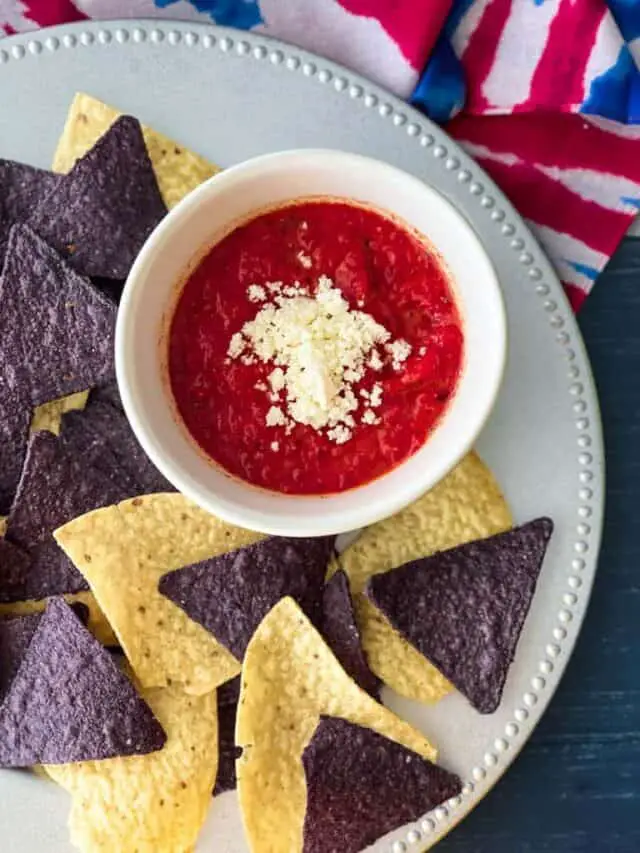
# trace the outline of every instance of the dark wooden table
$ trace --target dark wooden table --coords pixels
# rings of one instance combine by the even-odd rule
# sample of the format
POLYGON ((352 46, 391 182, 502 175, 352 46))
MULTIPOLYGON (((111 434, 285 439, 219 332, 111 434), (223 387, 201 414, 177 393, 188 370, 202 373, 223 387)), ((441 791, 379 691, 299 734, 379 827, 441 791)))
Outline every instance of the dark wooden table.
POLYGON ((562 682, 538 728, 516 762, 481 805, 436 849, 445 853, 640 853, 640 240, 626 240, 580 312, 579 322, 589 351, 600 398, 605 435, 607 468, 607 504, 603 544, 595 586, 581 636, 562 682))

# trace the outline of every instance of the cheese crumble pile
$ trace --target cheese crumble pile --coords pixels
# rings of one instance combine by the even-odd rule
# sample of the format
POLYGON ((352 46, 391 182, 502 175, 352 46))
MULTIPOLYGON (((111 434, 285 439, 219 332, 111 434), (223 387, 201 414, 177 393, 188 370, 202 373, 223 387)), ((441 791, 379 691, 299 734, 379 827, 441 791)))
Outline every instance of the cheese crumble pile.
POLYGON ((392 340, 390 332, 365 312, 352 309, 328 276, 320 276, 313 296, 301 283, 286 286, 279 282, 248 286, 247 295, 249 301, 263 304, 254 319, 231 337, 227 353, 229 359, 240 359, 246 366, 260 362, 274 366, 266 381, 255 386, 267 394, 271 405, 266 416, 266 426, 283 427, 290 433, 297 422, 325 432, 329 439, 339 444, 349 440, 357 423, 373 425, 380 421, 374 410, 382 404, 383 392, 381 384, 374 381, 369 388, 361 387, 357 393, 354 385, 364 382, 369 372, 374 375, 388 365, 399 371, 411 352, 411 346, 403 339, 392 340))

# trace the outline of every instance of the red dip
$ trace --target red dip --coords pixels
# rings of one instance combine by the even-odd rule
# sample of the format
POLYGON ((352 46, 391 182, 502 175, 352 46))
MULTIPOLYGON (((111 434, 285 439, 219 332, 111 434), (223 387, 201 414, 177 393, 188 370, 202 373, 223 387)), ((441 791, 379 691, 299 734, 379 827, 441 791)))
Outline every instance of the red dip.
POLYGON ((207 455, 230 473, 257 486, 289 494, 330 494, 360 486, 390 471, 424 445, 455 392, 463 358, 463 328, 445 270, 434 251, 413 234, 376 211, 335 201, 321 200, 288 205, 259 215, 231 232, 210 250, 187 280, 179 297, 169 332, 168 377, 179 414, 192 437, 207 455), (325 336, 303 332, 310 340, 292 348, 290 316, 303 316, 325 329, 325 336), (354 342, 365 347, 355 370, 343 365, 344 385, 328 369, 354 342), (260 334, 280 323, 287 333, 281 345, 289 348, 279 361, 264 355, 273 341, 260 334), (331 359, 317 368, 317 352, 325 353, 334 328, 336 333, 331 359), (322 424, 322 411, 333 394, 333 419, 322 424), (295 399, 296 390, 313 395, 313 412, 304 399, 295 399))

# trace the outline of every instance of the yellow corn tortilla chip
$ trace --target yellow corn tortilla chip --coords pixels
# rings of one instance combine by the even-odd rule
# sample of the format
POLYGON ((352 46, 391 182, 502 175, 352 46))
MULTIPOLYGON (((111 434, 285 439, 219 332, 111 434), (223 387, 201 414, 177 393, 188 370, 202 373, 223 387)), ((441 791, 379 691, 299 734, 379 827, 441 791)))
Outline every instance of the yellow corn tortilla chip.
POLYGON ((392 628, 383 616, 361 593, 370 577, 420 557, 505 530, 513 525, 510 511, 492 474, 476 453, 470 453, 440 484, 401 512, 368 528, 341 556, 340 562, 349 577, 358 621, 369 663, 375 674, 400 695, 427 703, 435 702, 454 689, 448 681, 392 628))
POLYGON ((291 598, 283 598, 267 615, 250 641, 243 661, 241 691, 236 728, 236 742, 244 751, 237 763, 238 789, 244 825, 252 853, 299 853, 302 849, 302 835, 306 801, 306 787, 301 755, 319 721, 320 713, 336 716, 372 729, 432 760, 436 759, 436 750, 423 735, 364 692, 344 671, 320 635, 291 598))
POLYGON ((113 627, 117 637, 137 677, 144 687, 161 687, 180 683, 188 693, 205 694, 239 673, 240 666, 236 659, 201 626, 193 621, 179 608, 159 593, 158 582, 164 573, 257 541, 260 535, 225 523, 197 507, 180 494, 158 494, 125 501, 118 505, 94 511, 72 521, 55 531, 55 538, 88 582, 94 595, 113 627))
MULTIPOLYGON (((108 621, 98 605, 92 593, 88 591, 84 591, 63 596, 69 604, 77 602, 85 604, 89 611, 88 628, 99 641, 106 646, 118 646, 118 641, 108 621)), ((48 599, 42 599, 4 604, 0 604, 0 616, 19 616, 39 612, 45 609, 48 599)))
POLYGON ((45 767, 48 774, 73 795, 69 823, 72 843, 84 853, 184 853, 193 849, 209 808, 217 771, 218 751, 217 705, 215 691, 200 697, 191 696, 175 687, 143 690, 141 694, 162 725, 167 735, 167 743, 161 751, 141 756, 45 767))
POLYGON ((88 391, 77 392, 77 393, 48 402, 37 407, 34 410, 30 429, 33 432, 40 430, 47 430, 57 435, 59 434, 62 416, 68 411, 84 409, 88 396, 88 391))
MULTIPOLYGON (((165 204, 170 208, 174 206, 186 195, 206 180, 218 172, 219 168, 198 155, 152 129, 143 125, 142 129, 147 148, 165 204)), ((79 158, 83 156, 108 129, 122 113, 110 106, 84 93, 77 93, 72 103, 54 156, 53 171, 67 173, 79 158)))

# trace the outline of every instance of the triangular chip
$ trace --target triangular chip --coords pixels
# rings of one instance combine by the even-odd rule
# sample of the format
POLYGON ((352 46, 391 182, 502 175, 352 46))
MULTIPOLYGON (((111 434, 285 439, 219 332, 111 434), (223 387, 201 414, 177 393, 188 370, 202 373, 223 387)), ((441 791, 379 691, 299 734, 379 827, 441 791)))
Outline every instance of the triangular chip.
POLYGON ((132 684, 118 668, 107 651, 95 640, 64 601, 58 599, 50 602, 38 625, 0 711, 0 767, 24 767, 42 763, 56 764, 144 754, 161 749, 165 742, 164 731, 145 702, 140 698, 132 684))
POLYGON ((112 625, 138 679, 146 687, 182 684, 189 693, 204 694, 237 675, 241 667, 235 658, 208 633, 158 591, 159 579, 169 571, 251 543, 260 538, 258 534, 228 525, 195 506, 180 494, 163 494, 137 498, 78 518, 56 531, 55 538, 87 580, 100 606, 112 625))
POLYGON ((115 122, 88 153, 76 163, 68 174, 59 180, 58 185, 34 210, 28 222, 47 242, 64 255, 75 269, 85 275, 124 279, 147 237, 165 214, 166 210, 144 142, 139 122, 130 116, 123 116, 115 122))
POLYGON ((253 853, 300 853, 306 801, 306 789, 301 756, 322 714, 331 714, 373 729, 431 760, 435 760, 435 749, 424 736, 360 689, 344 671, 322 638, 292 599, 286 597, 278 603, 262 622, 248 646, 243 663, 241 693, 236 730, 236 739, 243 752, 237 763, 238 789, 245 830, 253 853))
POLYGON ((27 218, 43 197, 54 189, 60 177, 51 172, 14 161, 0 159, 0 269, 11 225, 27 218))
POLYGON ((315 624, 320 625, 322 591, 328 563, 335 541, 334 537, 300 538, 270 537, 235 551, 223 554, 165 575, 159 583, 159 591, 186 612, 188 616, 207 630, 240 661, 251 638, 262 620, 275 604, 286 595, 292 597, 315 624))
POLYGON ((375 674, 400 695, 428 703, 435 702, 452 690, 450 683, 394 630, 375 607, 362 595, 367 579, 411 560, 507 529, 513 524, 509 509, 492 474, 475 453, 471 453, 436 487, 399 513, 366 529, 356 541, 341 555, 340 564, 349 577, 357 617, 368 662, 375 674))
POLYGON ((5 264, 0 284, 0 386, 30 399, 34 406, 115 378, 113 352, 116 306, 99 292, 90 282, 77 274, 42 240, 25 225, 15 225, 11 232, 5 264))
POLYGON ((154 466, 139 444, 122 409, 100 396, 109 393, 97 390, 90 393, 85 409, 67 412, 61 420, 60 439, 73 455, 83 460, 83 465, 92 465, 120 486, 121 499, 159 492, 175 491, 173 487, 154 466))
POLYGON ((2 704, 17 673, 33 636, 42 617, 41 612, 27 615, 7 618, 0 618, 0 705, 2 704))
POLYGON ((57 594, 77 592, 87 588, 87 583, 53 539, 52 534, 57 527, 74 518, 102 505, 113 503, 123 497, 121 488, 95 468, 81 464, 81 457, 76 458, 69 453, 59 438, 47 432, 38 432, 31 436, 22 476, 7 524, 6 539, 29 553, 30 564, 22 579, 12 576, 11 583, 4 586, 0 575, 0 601, 4 602, 43 598, 57 594))
MULTIPOLYGON (((31 418, 31 405, 21 392, 4 385, 0 385, 0 515, 8 514, 19 481, 26 452, 31 418)), ((2 306, 0 301, 0 326, 2 326, 2 306)), ((3 347, 0 341, 0 356, 3 355, 3 347)), ((0 383, 3 371, 0 366, 0 383)))
POLYGON ((347 577, 343 570, 338 570, 327 583, 323 591, 322 635, 344 669, 356 682, 359 686, 376 699, 379 699, 380 683, 369 667, 362 645, 360 633, 357 625, 347 577))
POLYGON ((540 518, 505 533, 459 546, 407 564, 387 573, 370 578, 365 594, 409 643, 434 664, 481 713, 493 713, 499 705, 507 675, 526 616, 528 612, 553 526, 549 518, 540 518))
MULTIPOLYGON (((142 125, 144 139, 162 195, 167 206, 171 208, 196 187, 218 172, 218 168, 203 158, 149 127, 142 125)), ((87 94, 77 93, 71 105, 64 129, 56 150, 53 163, 53 171, 67 173, 78 159, 82 157, 113 124, 121 114, 112 107, 87 94)))
POLYGON ((10 602, 23 600, 31 563, 31 559, 28 553, 5 538, 0 538, 0 603, 10 602))
MULTIPOLYGON (((0 706, 3 701, 19 669, 34 634, 42 617, 42 612, 33 612, 24 615, 5 617, 0 617, 0 706)), ((86 604, 77 602, 70 605, 74 613, 85 627, 90 617, 90 611, 86 604)))
POLYGON ((187 853, 193 849, 209 809, 216 773, 218 749, 215 691, 200 697, 189 696, 177 687, 142 691, 142 695, 167 733, 167 742, 162 750, 148 755, 58 766, 45 766, 46 772, 72 795, 72 802, 69 820, 71 840, 74 846, 86 853, 187 853))
POLYGON ((307 788, 307 804, 304 825, 303 853, 358 853, 387 833, 417 819, 443 802, 461 793, 462 784, 457 776, 437 766, 414 751, 370 729, 337 717, 323 716, 302 756, 307 788))

